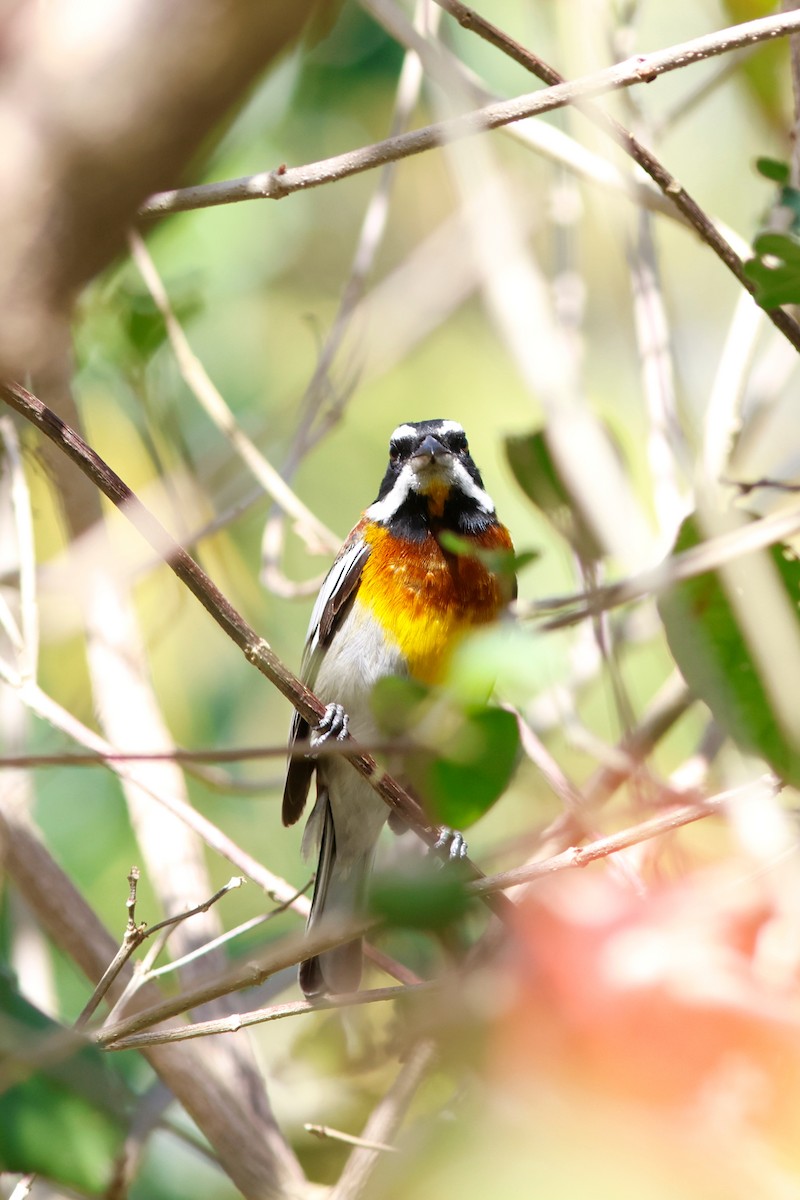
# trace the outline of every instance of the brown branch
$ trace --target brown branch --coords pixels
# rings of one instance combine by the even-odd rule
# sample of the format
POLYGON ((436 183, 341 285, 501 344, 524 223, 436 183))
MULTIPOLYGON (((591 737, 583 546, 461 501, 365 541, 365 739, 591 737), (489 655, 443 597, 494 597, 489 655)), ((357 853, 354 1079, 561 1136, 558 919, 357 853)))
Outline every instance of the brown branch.
POLYGON ((800 28, 799 14, 767 17, 737 25, 661 50, 646 54, 570 82, 563 82, 541 91, 490 104, 472 112, 315 163, 295 168, 283 166, 239 179, 162 192, 150 196, 140 210, 140 217, 153 217, 169 213, 255 199, 279 199, 298 191, 323 185, 441 146, 444 142, 473 135, 581 101, 588 97, 651 81, 663 74, 748 45, 789 35, 800 28))
MULTIPOLYGON (((0 385, 0 395, 10 406, 38 428, 68 456, 108 499, 112 501, 206 609, 220 627, 259 671, 291 702, 304 719, 315 726, 324 714, 325 706, 281 661, 267 642, 255 632, 197 563, 171 536, 128 486, 80 436, 40 400, 17 383, 0 385)), ((394 779, 380 768, 372 755, 355 751, 347 758, 388 805, 430 847, 435 847, 441 831, 428 821, 422 809, 394 779)), ((487 903, 497 915, 505 917, 509 914, 508 900, 490 897, 487 903)), ((469 860, 464 860, 465 869, 476 879, 483 875, 469 860)))
POLYGON ((303 1014, 355 1007, 393 1000, 416 993, 431 991, 434 985, 424 982, 405 986, 394 986, 349 993, 343 993, 313 1001, 305 999, 241 1013, 233 1013, 225 1017, 157 1031, 136 1033, 104 1042, 105 1048, 112 1050, 139 1049, 148 1046, 171 1043, 238 1031, 249 1027, 303 1014))
POLYGON ((619 581, 599 587, 590 593, 578 593, 568 596, 548 598, 528 605, 517 605, 520 615, 541 618, 540 629, 551 630, 570 626, 606 610, 662 592, 679 583, 716 569, 749 554, 789 540, 800 530, 800 504, 793 505, 728 531, 667 559, 656 566, 619 581))
MULTIPOLYGON (((598 106, 586 100, 584 91, 574 102, 574 106, 599 129, 624 150, 649 176, 746 290, 753 295, 755 286, 745 275, 743 261, 698 203, 663 165, 658 158, 618 121, 598 106)), ((435 0, 438 4, 454 17, 459 23, 493 45, 544 82, 551 89, 564 86, 567 82, 561 74, 537 55, 522 46, 459 0, 435 0)), ((796 349, 800 352, 800 325, 783 309, 769 309, 766 315, 796 349)), ((652 55, 641 55, 632 60, 640 65, 640 81, 649 82, 660 73, 651 63, 652 55)), ((741 25, 695 41, 701 43, 745 30, 745 26, 741 25)), ((682 67, 698 59, 694 56, 681 54, 668 68, 682 67)), ((750 38, 720 47, 713 52, 718 54, 753 42, 750 38)), ((781 37, 797 31, 798 25, 782 27, 781 37)), ((797 12, 780 14, 785 19, 798 19, 797 12)))
POLYGON ((351 1154, 338 1181, 330 1193, 329 1200, 353 1200, 362 1195, 384 1149, 396 1134, 415 1095, 435 1061, 436 1047, 433 1041, 424 1041, 415 1046, 407 1058, 392 1085, 370 1115, 362 1134, 362 1142, 351 1154))
POLYGON ((633 846, 720 812, 724 797, 714 797, 681 806, 622 831, 596 840, 580 847, 574 846, 549 858, 466 884, 468 890, 477 895, 530 883, 567 869, 579 868, 633 846))
POLYGON ((304 958, 322 952, 361 935, 379 923, 373 916, 350 921, 334 920, 322 922, 307 934, 299 931, 269 945, 247 960, 213 973, 180 993, 157 1002, 98 1030, 93 1036, 99 1045, 106 1046, 195 1008, 209 1001, 242 989, 260 985, 273 975, 298 963, 304 958))

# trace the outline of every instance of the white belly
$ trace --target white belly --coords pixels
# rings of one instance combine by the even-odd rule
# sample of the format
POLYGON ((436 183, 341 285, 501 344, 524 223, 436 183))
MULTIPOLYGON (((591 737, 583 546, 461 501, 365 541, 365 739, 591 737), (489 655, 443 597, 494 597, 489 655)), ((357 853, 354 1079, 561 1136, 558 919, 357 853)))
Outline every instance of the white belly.
MULTIPOLYGON (((380 735, 371 712, 370 695, 373 686, 380 678, 407 674, 398 649, 388 645, 373 617, 356 601, 327 650, 314 683, 314 691, 322 701, 341 703, 349 717, 349 731, 355 739, 370 743, 380 735)), ((319 784, 327 790, 336 834, 337 858, 342 869, 371 852, 390 811, 366 780, 347 761, 322 757, 318 764, 319 784)), ((310 849, 310 842, 319 835, 313 813, 304 838, 304 850, 310 849)))
POLYGON ((323 658, 314 685, 314 692, 326 703, 337 702, 342 704, 350 719, 350 732, 356 739, 373 740, 377 734, 370 704, 370 694, 375 682, 386 676, 406 676, 407 670, 397 646, 387 644, 385 636, 370 613, 356 601, 334 637, 323 658))

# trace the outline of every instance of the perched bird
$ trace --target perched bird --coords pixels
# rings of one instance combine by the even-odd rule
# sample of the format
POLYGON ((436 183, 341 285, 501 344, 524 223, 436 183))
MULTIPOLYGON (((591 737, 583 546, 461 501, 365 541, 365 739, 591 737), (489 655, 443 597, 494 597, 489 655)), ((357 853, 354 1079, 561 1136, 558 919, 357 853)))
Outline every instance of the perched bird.
MULTIPOLYGON (((390 437, 388 466, 376 499, 347 538, 323 584, 312 613, 300 676, 327 706, 325 717, 315 731, 296 713, 291 728, 290 743, 312 736, 312 743, 347 733, 367 744, 378 735, 370 704, 371 687, 383 676, 408 676, 429 683, 437 683, 457 642, 467 630, 495 619, 514 595, 513 573, 491 571, 483 557, 451 552, 440 543, 440 535, 448 530, 479 551, 512 550, 511 536, 499 520, 470 454, 463 427, 450 419, 400 424, 390 437)), ((373 789, 342 756, 290 758, 281 810, 285 826, 297 822, 304 809, 312 777, 316 772, 317 799, 303 838, 304 855, 317 846, 319 858, 308 928, 312 928, 326 912, 349 917, 360 910, 376 845, 389 810, 373 789)), ((361 972, 361 939, 325 952, 300 964, 300 987, 308 997, 357 989, 361 972)))

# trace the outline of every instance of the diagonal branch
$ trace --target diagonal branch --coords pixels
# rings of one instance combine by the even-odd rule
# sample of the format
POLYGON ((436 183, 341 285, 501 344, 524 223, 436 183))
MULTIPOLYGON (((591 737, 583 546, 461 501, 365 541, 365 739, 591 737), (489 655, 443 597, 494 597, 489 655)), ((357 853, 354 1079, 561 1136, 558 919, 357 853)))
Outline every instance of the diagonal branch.
POLYGON ((295 523, 295 528, 312 553, 337 553, 342 541, 305 505, 253 442, 238 425, 232 412, 200 360, 195 354, 170 302, 167 291, 142 237, 134 230, 129 233, 129 248, 134 261, 164 322, 168 337, 181 375, 200 405, 265 491, 295 523))
MULTIPOLYGON (((698 203, 663 165, 658 158, 618 121, 597 105, 586 99, 584 93, 575 102, 575 107, 599 129, 616 143, 643 169, 747 291, 753 294, 754 286, 744 273, 742 260, 698 203)), ((525 48, 459 0, 435 0, 464 27, 478 34, 548 85, 549 90, 564 86, 566 82, 561 74, 537 55, 525 48)), ((800 327, 789 314, 780 309, 767 310, 767 315, 795 348, 800 351, 800 327)), ((636 56, 633 61, 640 64, 641 81, 649 82, 656 75, 650 64, 651 55, 636 56)), ((702 43, 746 27, 740 26, 695 40, 702 43)), ((698 59, 687 55, 678 65, 682 66, 698 59)), ((780 36, 793 32, 787 27, 780 36)), ((753 44, 749 40, 736 45, 753 44)), ((725 50, 737 48, 731 43, 725 50)))
POLYGON ((292 168, 282 165, 273 170, 233 180, 159 192, 151 195, 139 209, 140 217, 151 218, 170 213, 253 199, 280 199, 295 192, 326 184, 435 148, 448 141, 474 135, 618 89, 651 82, 660 75, 739 48, 782 37, 800 30, 800 13, 764 17, 643 55, 569 82, 564 82, 537 92, 490 104, 477 110, 308 165, 292 168))
MULTIPOLYGON (((37 427, 69 457, 108 499, 112 501, 195 596, 246 657, 292 704, 305 720, 315 726, 325 713, 325 706, 281 661, 266 641, 257 634, 197 563, 172 537, 129 487, 76 432, 41 401, 17 383, 0 385, 0 394, 7 404, 37 427)), ((390 808, 431 848, 437 844, 441 833, 428 819, 419 805, 368 753, 355 751, 347 758, 390 808)), ((510 911, 507 899, 492 896, 486 902, 497 915, 507 917, 510 911)), ((482 878, 482 872, 469 860, 462 860, 473 879, 482 878)))

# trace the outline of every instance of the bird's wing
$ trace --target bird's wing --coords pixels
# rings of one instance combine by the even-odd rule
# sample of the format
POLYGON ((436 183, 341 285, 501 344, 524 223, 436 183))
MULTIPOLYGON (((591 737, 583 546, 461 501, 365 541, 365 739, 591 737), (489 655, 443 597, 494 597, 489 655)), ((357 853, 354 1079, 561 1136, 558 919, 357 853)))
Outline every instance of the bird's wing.
MULTIPOLYGON (((321 587, 311 615, 301 669, 301 677, 308 686, 313 688, 322 659, 354 600, 370 548, 363 539, 363 521, 350 534, 321 587)), ((313 758, 299 757, 290 759, 283 796, 282 817, 284 825, 294 824, 302 815, 315 765, 313 758)), ((308 722, 295 711, 289 735, 289 752, 297 740, 306 740, 311 732, 308 722)))

